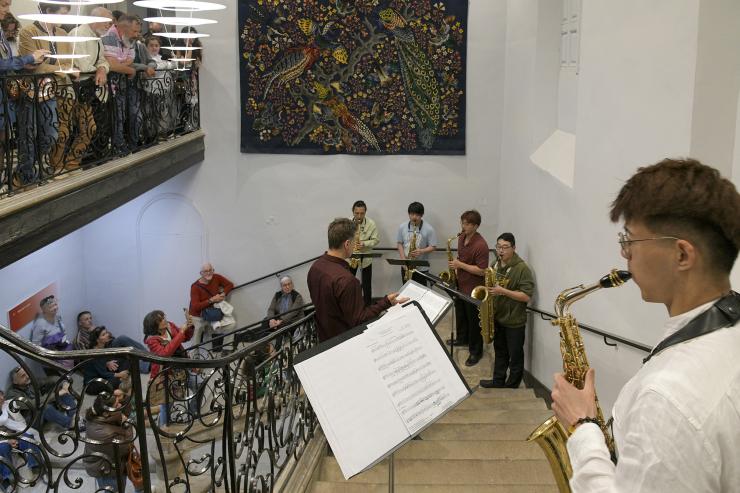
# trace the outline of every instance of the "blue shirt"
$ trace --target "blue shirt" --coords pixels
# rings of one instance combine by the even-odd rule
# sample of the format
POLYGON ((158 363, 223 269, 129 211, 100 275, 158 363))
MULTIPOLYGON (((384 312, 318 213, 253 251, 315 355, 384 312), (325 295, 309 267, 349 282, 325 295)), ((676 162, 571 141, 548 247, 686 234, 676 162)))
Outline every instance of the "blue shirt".
MULTIPOLYGON (((397 237, 397 243, 402 244, 407 256, 408 256, 408 248, 415 230, 416 232, 416 248, 419 249, 430 246, 437 247, 437 239, 436 234, 432 226, 427 222, 422 220, 420 229, 416 229, 410 221, 406 221, 399 226, 397 237)), ((430 253, 425 253, 415 258, 419 260, 428 260, 430 253)), ((424 271, 428 271, 429 267, 421 267, 417 270, 424 271)))

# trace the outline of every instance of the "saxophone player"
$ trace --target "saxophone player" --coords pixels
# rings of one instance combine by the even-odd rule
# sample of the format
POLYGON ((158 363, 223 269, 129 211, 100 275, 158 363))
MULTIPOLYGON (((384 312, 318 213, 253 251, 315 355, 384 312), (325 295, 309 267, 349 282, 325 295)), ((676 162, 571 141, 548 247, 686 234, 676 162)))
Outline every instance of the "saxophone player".
MULTIPOLYGON (((408 207, 408 222, 403 222, 399 227, 397 237, 397 248, 399 253, 400 259, 408 259, 428 260, 429 253, 435 251, 437 244, 437 238, 434 228, 427 222, 423 221, 424 207, 420 202, 412 202, 408 207), (414 249, 410 251, 409 246, 415 245, 414 249)), ((413 280, 424 285, 427 285, 426 279, 414 273, 413 280)), ((418 269, 424 271, 428 271, 429 267, 422 267, 418 269)), ((402 269, 401 275, 403 284, 405 271, 402 269)))
MULTIPOLYGON (((448 262, 449 268, 456 271, 458 290, 464 293, 469 294, 477 286, 485 283, 484 274, 489 262, 489 248, 487 242, 478 231, 481 221, 480 213, 475 210, 467 210, 460 217, 462 233, 458 236, 457 253, 457 258, 448 262)), ((478 308, 474 305, 463 300, 455 299, 455 312, 457 332, 457 339, 447 342, 456 345, 468 345, 469 355, 465 362, 465 366, 474 366, 479 362, 483 351, 483 342, 479 323, 478 308)))
MULTIPOLYGON (((353 214, 353 219, 358 229, 357 240, 354 246, 354 252, 365 253, 370 253, 375 246, 379 243, 379 237, 377 227, 374 221, 366 216, 367 209, 366 202, 359 200, 353 204, 352 210, 353 214)), ((366 258, 359 261, 355 268, 350 263, 350 270, 354 276, 359 268, 361 272, 361 280, 363 295, 365 306, 369 306, 371 302, 372 292, 372 258, 366 258)))
POLYGON ((534 291, 534 280, 530 267, 516 254, 516 238, 511 232, 501 233, 497 239, 496 248, 498 258, 493 266, 494 272, 495 286, 488 288, 489 294, 494 296, 494 335, 493 339, 494 359, 493 380, 480 380, 480 386, 486 388, 518 388, 523 377, 524 367, 524 346, 527 315, 526 307, 534 291))
POLYGON ((559 374, 555 375, 552 407, 561 423, 573 432, 566 444, 573 472, 570 484, 573 492, 645 492, 668 491, 672 493, 739 491, 740 476, 740 296, 731 290, 730 275, 740 247, 740 195, 733 184, 716 170, 693 159, 677 160, 667 159, 651 166, 640 168, 624 185, 611 206, 611 221, 624 220, 624 230, 619 236, 620 249, 644 302, 665 304, 669 317, 661 330, 663 337, 634 376, 622 388, 613 407, 613 435, 618 455, 617 465, 611 462, 601 430, 593 422, 596 415, 594 369, 588 371, 582 391, 574 387, 559 374))

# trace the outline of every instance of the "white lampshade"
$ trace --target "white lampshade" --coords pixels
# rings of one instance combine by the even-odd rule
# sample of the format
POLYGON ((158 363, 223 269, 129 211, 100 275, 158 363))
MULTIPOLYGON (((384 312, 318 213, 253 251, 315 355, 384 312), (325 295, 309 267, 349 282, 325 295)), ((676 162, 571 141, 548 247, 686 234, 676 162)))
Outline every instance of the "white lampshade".
POLYGON ((197 59, 193 58, 181 58, 173 57, 169 59, 169 61, 180 62, 187 62, 194 61, 197 59))
POLYGON ((167 50, 174 51, 182 51, 201 50, 202 48, 203 47, 191 46, 172 46, 170 47, 166 47, 167 50))
POLYGON ((31 0, 37 3, 44 3, 60 5, 77 6, 84 6, 106 4, 112 4, 124 2, 126 0, 68 0, 70 1, 62 0, 31 0))
POLYGON ((175 32, 167 33, 163 32, 161 33, 157 33, 156 36, 165 38, 174 39, 190 39, 203 38, 210 37, 210 34, 200 33, 194 33, 190 32, 182 33, 175 32))
POLYGON ((47 54, 46 57, 50 58, 54 58, 60 60, 67 60, 84 58, 89 56, 91 55, 85 54, 47 54))
POLYGON ((193 12, 212 11, 225 9, 226 6, 218 3, 202 1, 180 0, 139 0, 134 1, 134 5, 142 7, 168 11, 181 12, 193 12))
POLYGON ((148 17, 143 19, 148 22, 154 22, 168 25, 185 26, 196 26, 210 24, 216 24, 217 20, 199 18, 181 17, 148 17))
POLYGON ((96 40, 100 39, 98 37, 82 36, 34 36, 33 39, 41 40, 55 43, 62 42, 72 43, 77 42, 83 42, 96 40))
POLYGON ((23 14, 16 16, 22 20, 28 20, 34 22, 67 25, 71 24, 74 25, 95 23, 104 22, 110 22, 110 18, 105 17, 65 14, 23 14))

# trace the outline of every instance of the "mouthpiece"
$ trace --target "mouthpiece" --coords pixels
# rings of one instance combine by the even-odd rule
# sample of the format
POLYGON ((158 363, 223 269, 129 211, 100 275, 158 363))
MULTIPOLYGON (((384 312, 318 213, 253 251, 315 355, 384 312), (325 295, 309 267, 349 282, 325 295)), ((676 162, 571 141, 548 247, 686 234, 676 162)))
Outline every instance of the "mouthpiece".
POLYGON ((616 287, 620 286, 631 279, 632 275, 628 271, 622 270, 613 269, 611 272, 600 279, 599 284, 602 288, 607 288, 616 287))

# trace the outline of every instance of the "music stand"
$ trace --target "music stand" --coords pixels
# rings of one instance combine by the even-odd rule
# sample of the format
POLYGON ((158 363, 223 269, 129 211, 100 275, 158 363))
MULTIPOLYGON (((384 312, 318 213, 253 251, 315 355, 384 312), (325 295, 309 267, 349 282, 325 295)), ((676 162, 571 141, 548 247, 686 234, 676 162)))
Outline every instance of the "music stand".
MULTIPOLYGON (((457 290, 447 284, 440 278, 431 274, 419 271, 418 274, 431 281, 436 286, 440 288, 450 296, 454 300, 458 299, 465 302, 470 303, 476 306, 480 306, 481 301, 457 290)), ((451 358, 454 353, 455 329, 455 317, 453 317, 452 323, 450 351, 451 358)))
POLYGON ((359 253, 354 253, 349 257, 351 258, 355 258, 360 260, 361 261, 366 258, 377 258, 382 256, 382 253, 363 253, 357 252, 359 253))
POLYGON ((387 261, 390 265, 405 266, 407 270, 408 274, 408 279, 412 279, 411 278, 417 267, 429 267, 430 265, 427 260, 413 259, 396 259, 388 258, 387 261))

